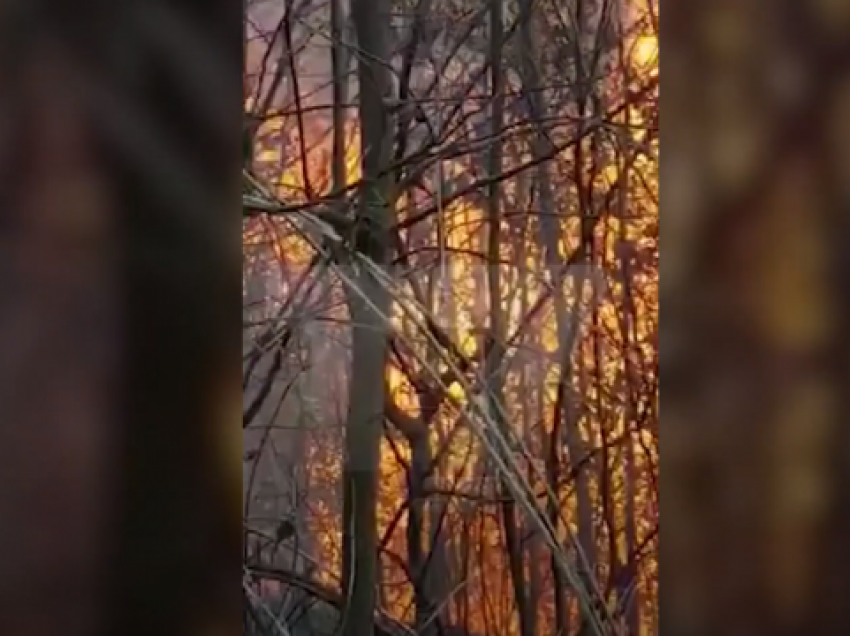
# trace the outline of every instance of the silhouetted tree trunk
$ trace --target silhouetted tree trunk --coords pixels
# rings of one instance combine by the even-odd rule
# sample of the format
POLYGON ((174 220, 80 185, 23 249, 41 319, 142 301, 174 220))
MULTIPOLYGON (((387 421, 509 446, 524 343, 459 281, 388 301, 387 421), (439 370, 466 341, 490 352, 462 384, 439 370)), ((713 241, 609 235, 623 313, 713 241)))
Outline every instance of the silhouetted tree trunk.
POLYGON ((343 636, 366 636, 373 633, 377 577, 377 488, 380 441, 382 435, 385 401, 385 370, 388 347, 388 318, 391 304, 389 293, 370 268, 358 258, 365 257, 385 272, 390 261, 389 231, 393 218, 387 177, 382 174, 389 165, 390 117, 387 107, 391 85, 388 68, 390 5, 388 0, 353 0, 351 10, 360 54, 357 61, 363 185, 360 190, 356 213, 357 256, 348 264, 357 290, 349 290, 349 308, 352 327, 352 364, 345 446, 343 536, 343 582, 347 600, 343 623, 343 636))
MULTIPOLYGON (((503 288, 501 266, 502 232, 502 192, 500 176, 503 170, 503 149, 502 134, 505 116, 505 83, 503 57, 505 34, 503 0, 490 0, 489 22, 490 36, 489 58, 491 99, 490 108, 490 130, 491 140, 487 160, 487 173, 492 180, 487 197, 487 277, 489 304, 489 331, 484 349, 488 413, 508 437, 513 434, 510 424, 505 417, 505 401, 504 396, 506 319, 503 307, 503 288)), ((523 552, 519 531, 519 522, 510 487, 503 481, 500 491, 505 500, 501 508, 501 520, 505 534, 507 555, 522 636, 533 636, 534 620, 528 604, 523 552)))

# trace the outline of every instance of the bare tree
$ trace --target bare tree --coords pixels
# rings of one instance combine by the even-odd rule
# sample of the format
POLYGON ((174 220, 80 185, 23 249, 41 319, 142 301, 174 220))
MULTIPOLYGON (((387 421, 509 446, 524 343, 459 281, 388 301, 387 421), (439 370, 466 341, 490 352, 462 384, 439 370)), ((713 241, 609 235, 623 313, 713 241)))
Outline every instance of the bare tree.
POLYGON ((349 309, 352 325, 352 365, 343 477, 344 499, 343 522, 343 586, 347 600, 342 629, 343 636, 355 636, 372 633, 374 628, 378 558, 377 549, 377 496, 380 440, 383 428, 385 395, 385 370, 388 347, 388 321, 391 305, 390 293, 377 277, 386 274, 391 255, 389 232, 393 222, 392 203, 386 172, 390 157, 390 114, 388 109, 391 87, 389 71, 389 2, 353 0, 351 12, 358 46, 357 70, 359 93, 359 115, 363 181, 360 187, 354 219, 355 251, 348 264, 355 285, 349 290, 349 309), (360 256, 368 260, 368 264, 358 260, 360 256))
MULTIPOLYGON (((295 341, 319 338, 297 373, 315 378, 319 390, 266 397, 270 404, 308 402, 318 424, 303 441, 306 500, 304 527, 318 537, 309 548, 316 565, 308 578, 340 593, 336 605, 343 630, 381 630, 397 621, 421 634, 631 634, 654 628, 655 466, 654 249, 655 91, 658 83, 650 68, 632 72, 637 37, 652 38, 648 24, 616 16, 613 2, 589 3, 563 15, 542 3, 425 1, 356 6, 313 4, 305 0, 267 25, 288 40, 287 80, 280 80, 259 135, 258 159, 248 181, 260 190, 246 198, 246 227, 263 227, 281 268, 279 308, 251 340, 268 340, 267 356, 283 349, 279 383, 296 359, 295 341), (310 296, 296 283, 308 273, 324 291, 310 296), (342 483, 345 494, 342 506, 332 495, 342 483), (349 73, 348 56, 356 60, 356 78, 349 73)), ((292 589, 291 571, 279 563, 253 562, 247 568, 292 589)), ((279 72, 270 68, 254 102, 262 102, 279 72)), ((261 430, 269 425, 267 414, 254 421, 261 430)))

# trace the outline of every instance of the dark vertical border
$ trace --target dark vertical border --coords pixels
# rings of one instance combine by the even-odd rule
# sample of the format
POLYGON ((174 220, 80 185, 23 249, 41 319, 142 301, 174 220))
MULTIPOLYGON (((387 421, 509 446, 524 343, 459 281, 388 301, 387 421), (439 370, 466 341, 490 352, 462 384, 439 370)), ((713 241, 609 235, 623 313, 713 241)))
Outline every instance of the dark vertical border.
POLYGON ((241 391, 237 378, 240 282, 238 188, 241 163, 241 17, 238 3, 217 0, 202 2, 117 2, 105 31, 101 81, 96 91, 100 132, 112 166, 123 220, 127 364, 124 388, 124 414, 117 465, 116 530, 111 567, 108 634, 146 636, 185 633, 235 633, 239 623, 239 593, 236 588, 240 538, 233 493, 241 492, 226 480, 241 473, 226 465, 222 450, 227 430, 226 410, 241 391))

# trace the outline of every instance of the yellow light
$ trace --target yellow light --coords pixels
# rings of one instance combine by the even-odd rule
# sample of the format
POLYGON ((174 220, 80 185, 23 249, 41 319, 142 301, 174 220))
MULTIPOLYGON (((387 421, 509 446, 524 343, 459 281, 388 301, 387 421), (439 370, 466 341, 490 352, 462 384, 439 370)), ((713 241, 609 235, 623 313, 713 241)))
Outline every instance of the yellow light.
POLYGON ((635 65, 644 69, 658 65, 658 56, 659 50, 657 38, 654 36, 641 36, 636 39, 632 48, 631 56, 635 65))
POLYGON ((448 393, 454 400, 458 401, 462 401, 465 399, 466 393, 465 389, 459 383, 455 381, 448 388, 448 393))

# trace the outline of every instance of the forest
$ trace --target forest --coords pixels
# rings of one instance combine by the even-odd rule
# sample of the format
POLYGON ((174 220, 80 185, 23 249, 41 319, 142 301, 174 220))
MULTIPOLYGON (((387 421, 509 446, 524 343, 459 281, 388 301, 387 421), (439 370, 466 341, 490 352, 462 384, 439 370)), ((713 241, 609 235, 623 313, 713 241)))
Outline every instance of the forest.
POLYGON ((248 0, 244 21, 243 318, 243 625, 246 635, 633 636, 658 633, 658 0, 248 0))

